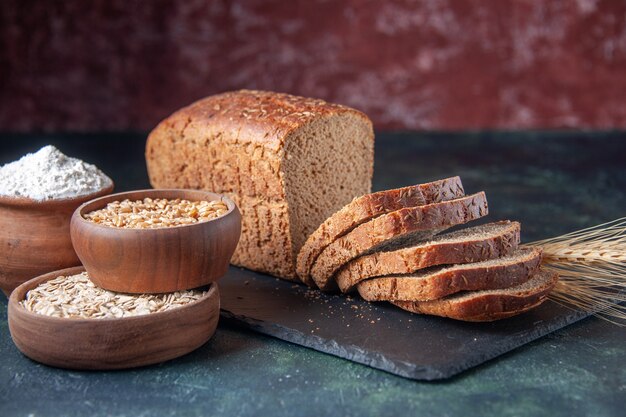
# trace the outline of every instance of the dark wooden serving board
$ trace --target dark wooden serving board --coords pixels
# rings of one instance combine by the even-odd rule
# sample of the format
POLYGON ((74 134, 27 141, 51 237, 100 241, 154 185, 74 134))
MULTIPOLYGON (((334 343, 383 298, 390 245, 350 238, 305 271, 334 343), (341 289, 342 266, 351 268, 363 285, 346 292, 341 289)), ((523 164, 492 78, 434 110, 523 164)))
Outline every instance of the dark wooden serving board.
POLYGON ((240 268, 231 267, 228 274, 220 282, 222 317, 256 331, 408 378, 420 380, 444 379, 487 361, 574 322, 586 317, 588 313, 576 312, 549 301, 532 311, 513 318, 490 323, 469 323, 409 313, 385 303, 369 303, 356 296, 330 295, 293 283, 240 268))

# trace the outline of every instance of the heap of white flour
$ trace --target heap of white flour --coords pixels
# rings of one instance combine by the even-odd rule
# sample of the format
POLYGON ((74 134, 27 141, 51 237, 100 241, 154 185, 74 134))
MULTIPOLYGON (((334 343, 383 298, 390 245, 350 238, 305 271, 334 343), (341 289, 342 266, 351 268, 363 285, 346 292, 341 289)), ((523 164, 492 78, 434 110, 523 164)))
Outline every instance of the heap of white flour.
POLYGON ((44 147, 35 153, 25 155, 19 160, 0 167, 0 195, 15 197, 24 197, 39 201, 69 198, 93 193, 101 190, 111 185, 113 181, 95 166, 75 158, 68 157, 51 145, 44 147))

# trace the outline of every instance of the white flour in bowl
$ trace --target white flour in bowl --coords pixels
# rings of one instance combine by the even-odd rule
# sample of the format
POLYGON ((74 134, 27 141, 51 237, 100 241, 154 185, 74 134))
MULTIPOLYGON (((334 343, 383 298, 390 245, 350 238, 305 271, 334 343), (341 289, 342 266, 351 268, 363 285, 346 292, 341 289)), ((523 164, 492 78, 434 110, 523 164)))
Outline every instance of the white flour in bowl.
POLYGON ((42 148, 36 153, 28 154, 16 161, 0 167, 0 195, 15 197, 24 197, 39 201, 69 198, 93 193, 101 190, 111 185, 113 181, 95 166, 78 159, 69 157, 60 152, 56 147, 50 145, 42 148))

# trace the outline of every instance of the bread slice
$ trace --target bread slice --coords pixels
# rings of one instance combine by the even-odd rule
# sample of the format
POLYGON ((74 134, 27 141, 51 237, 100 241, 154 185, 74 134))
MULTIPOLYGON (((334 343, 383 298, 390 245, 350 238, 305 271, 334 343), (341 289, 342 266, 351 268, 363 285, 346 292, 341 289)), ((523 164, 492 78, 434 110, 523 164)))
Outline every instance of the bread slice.
POLYGON ((358 293, 367 301, 393 301, 397 300, 406 301, 431 300, 439 298, 462 291, 494 289, 505 288, 520 284, 528 280, 539 268, 541 261, 541 250, 537 248, 520 248, 511 254, 503 257, 480 262, 433 268, 429 268, 418 273, 406 275, 378 277, 363 281, 358 284, 358 293))
POLYGON ((371 192, 374 138, 372 123, 367 116, 355 109, 315 99, 264 91, 241 90, 208 97, 178 111, 161 122, 149 135, 145 155, 151 184, 156 188, 183 188, 202 189, 224 194, 232 198, 242 213, 242 232, 239 244, 232 259, 233 264, 289 279, 297 279, 295 268, 297 254, 307 238, 326 219, 357 196, 371 192))
POLYGON ((520 239, 520 226, 518 222, 502 221, 468 228, 457 231, 436 236, 433 240, 426 242, 421 242, 394 250, 393 245, 381 245, 380 251, 354 259, 343 266, 336 275, 336 281, 341 292, 349 292, 355 289, 356 284, 369 278, 383 276, 412 273, 421 269, 438 265, 477 262, 500 257, 510 254, 517 249, 520 239))
POLYGON ((459 320, 476 322, 491 321, 509 317, 525 312, 541 304, 547 297, 558 281, 558 274, 554 272, 540 269, 531 279, 519 285, 505 289, 474 291, 449 296, 441 299, 429 301, 395 301, 391 303, 410 312, 428 314, 451 318, 459 320))
POLYGON ((357 226, 373 218, 383 214, 404 208, 446 201, 464 196, 464 190, 459 176, 428 183, 378 192, 357 197, 322 223, 308 238, 298 254, 297 261, 297 274, 303 282, 310 286, 315 285, 309 274, 311 267, 321 252, 331 243, 357 226))
POLYGON ((311 275, 317 286, 323 290, 331 290, 337 288, 333 277, 340 267, 356 257, 376 252, 382 244, 429 239, 434 235, 445 229, 458 224, 462 224, 481 217, 488 213, 487 201, 484 191, 476 194, 448 201, 421 206, 405 208, 377 217, 360 225, 345 235, 337 239, 325 248, 315 262, 311 270, 311 275))

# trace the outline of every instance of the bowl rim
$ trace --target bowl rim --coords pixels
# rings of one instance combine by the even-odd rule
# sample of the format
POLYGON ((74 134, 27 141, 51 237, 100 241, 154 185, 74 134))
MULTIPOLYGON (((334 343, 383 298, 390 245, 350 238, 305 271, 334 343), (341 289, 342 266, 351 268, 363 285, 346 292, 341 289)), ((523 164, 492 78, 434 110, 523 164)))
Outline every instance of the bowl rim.
MULTIPOLYGON (((36 287, 41 283, 51 280, 63 275, 66 271, 74 275, 87 271, 83 266, 75 266, 42 274, 22 283, 12 291, 8 301, 8 307, 12 305, 18 314, 23 314, 34 319, 51 322, 57 324, 65 324, 74 323, 82 325, 88 323, 96 325, 100 323, 109 323, 123 321, 127 322, 132 321, 144 321, 156 317, 160 318, 164 320, 168 317, 184 309, 206 301, 215 295, 218 290, 217 282, 210 283, 205 295, 198 299, 176 308, 164 311, 134 316, 118 318, 72 318, 54 317, 36 313, 28 310, 19 303, 26 298, 18 300, 17 294, 23 290, 21 287, 25 287, 32 282, 36 280, 41 280, 36 285, 24 291, 24 296, 26 296, 29 290, 36 287)), ((137 294, 118 293, 133 296, 137 296, 137 294)), ((220 297, 218 295, 217 299, 219 304, 220 297)))
POLYGON ((110 184, 105 187, 91 193, 78 195, 71 197, 59 198, 55 198, 44 200, 36 200, 29 197, 20 197, 16 196, 0 195, 0 206, 4 205, 8 206, 25 207, 39 207, 43 208, 60 206, 70 203, 77 203, 81 204, 87 201, 110 195, 114 189, 115 183, 111 180, 110 184))
MULTIPOLYGON (((92 227, 100 228, 104 230, 114 230, 121 233, 148 233, 158 231, 173 230, 210 224, 213 222, 222 220, 231 215, 238 210, 237 206, 234 201, 225 195, 206 190, 191 189, 183 188, 164 188, 162 189, 143 189, 127 191, 105 195, 92 199, 81 204, 73 213, 72 219, 92 227), (182 192, 196 192, 218 197, 220 201, 225 202, 228 208, 227 212, 218 217, 200 222, 156 228, 129 228, 113 227, 104 225, 90 221, 84 218, 82 212, 86 206, 107 199, 114 197, 121 197, 132 194, 143 193, 151 194, 155 192, 171 192, 175 193, 182 192)), ((193 201, 216 201, 214 200, 206 200, 198 199, 193 201)), ((170 199, 170 197, 157 197, 170 199)), ((91 211, 98 210, 97 208, 91 211)))

